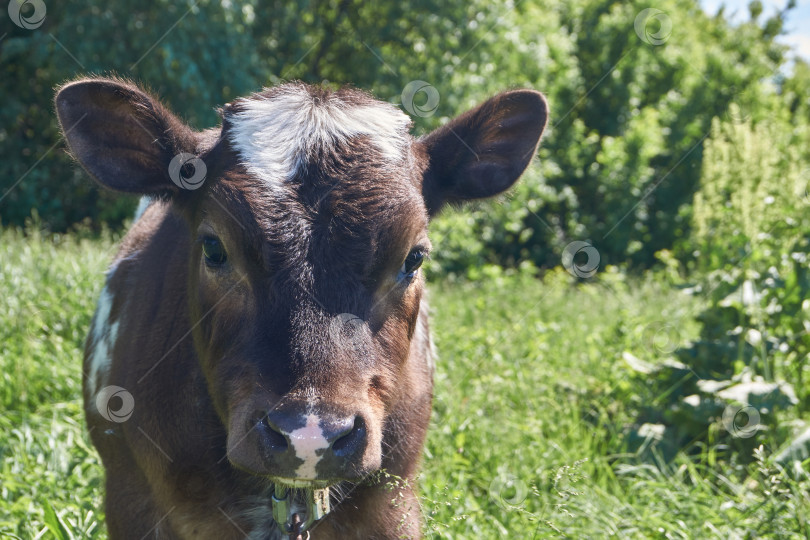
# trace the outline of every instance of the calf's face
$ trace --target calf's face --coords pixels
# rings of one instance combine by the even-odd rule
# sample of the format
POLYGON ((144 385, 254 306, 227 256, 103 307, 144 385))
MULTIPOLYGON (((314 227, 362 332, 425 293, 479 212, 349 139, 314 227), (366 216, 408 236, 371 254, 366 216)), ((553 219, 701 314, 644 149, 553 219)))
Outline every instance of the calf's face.
POLYGON ((195 133, 131 82, 88 78, 64 86, 57 95, 57 112, 72 153, 98 182, 113 189, 167 200, 187 224, 189 253, 185 299, 189 305, 191 334, 211 400, 227 433, 228 458, 235 467, 293 486, 326 486, 342 480, 356 480, 380 468, 393 443, 392 432, 403 429, 401 411, 429 385, 427 326, 421 305, 424 284, 420 268, 432 249, 426 233, 429 221, 444 205, 497 195, 515 182, 533 157, 547 118, 547 105, 539 93, 523 90, 502 93, 419 140, 407 134, 411 123, 398 109, 355 90, 330 91, 301 84, 286 84, 225 105, 221 130, 195 133))

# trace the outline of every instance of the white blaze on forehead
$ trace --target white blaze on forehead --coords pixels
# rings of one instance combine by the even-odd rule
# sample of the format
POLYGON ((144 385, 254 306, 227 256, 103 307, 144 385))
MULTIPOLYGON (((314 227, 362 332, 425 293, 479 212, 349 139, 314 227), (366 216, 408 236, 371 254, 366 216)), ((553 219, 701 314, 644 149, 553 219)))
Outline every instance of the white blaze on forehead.
POLYGON ((295 452, 297 457, 303 461, 296 471, 296 477, 304 479, 316 479, 316 466, 321 458, 317 451, 327 449, 329 445, 320 426, 320 420, 318 416, 314 414, 308 414, 306 417, 306 425, 287 434, 295 452))
POLYGON ((107 286, 105 286, 100 296, 93 322, 91 335, 93 348, 90 358, 88 378, 88 388, 91 395, 95 395, 97 387, 96 383, 99 377, 105 375, 108 370, 112 360, 112 350, 118 336, 119 322, 111 322, 111 313, 113 298, 107 286))
POLYGON ((334 94, 313 96, 304 85, 289 85, 277 89, 267 96, 258 95, 239 101, 238 111, 228 116, 230 123, 229 140, 238 153, 248 172, 271 184, 283 182, 292 178, 311 156, 322 150, 329 150, 355 136, 367 136, 387 160, 400 161, 409 143, 408 129, 411 120, 392 104, 368 100, 362 103, 351 103, 334 94))

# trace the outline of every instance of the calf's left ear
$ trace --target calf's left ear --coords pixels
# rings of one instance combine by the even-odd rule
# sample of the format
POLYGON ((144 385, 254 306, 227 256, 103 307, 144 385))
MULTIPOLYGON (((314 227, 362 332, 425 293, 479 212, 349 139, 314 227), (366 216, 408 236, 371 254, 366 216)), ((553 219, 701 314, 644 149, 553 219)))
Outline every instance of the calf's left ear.
POLYGON ((540 139, 548 121, 548 106, 543 94, 530 90, 514 90, 497 95, 432 132, 419 141, 425 145, 429 159, 429 164, 424 176, 422 191, 429 214, 433 218, 445 204, 458 204, 464 201, 491 197, 505 191, 514 184, 525 170, 536 152, 540 139))

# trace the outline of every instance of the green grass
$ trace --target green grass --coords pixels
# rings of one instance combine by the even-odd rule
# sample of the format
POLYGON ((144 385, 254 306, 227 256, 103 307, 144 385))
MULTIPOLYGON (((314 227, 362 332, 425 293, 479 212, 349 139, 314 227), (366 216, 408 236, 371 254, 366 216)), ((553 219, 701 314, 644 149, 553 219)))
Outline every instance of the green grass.
POLYGON ((437 538, 499 538, 511 531, 522 538, 575 537, 661 538, 810 537, 806 519, 810 505, 807 483, 794 482, 767 463, 767 456, 747 467, 719 461, 719 449, 709 447, 690 458, 680 453, 673 463, 655 465, 627 452, 622 432, 633 420, 634 405, 641 393, 622 358, 623 351, 653 362, 660 356, 649 330, 667 323, 684 342, 697 335, 694 319, 701 302, 648 278, 636 280, 617 274, 603 274, 600 280, 572 288, 567 274, 551 272, 542 282, 531 278, 490 279, 471 284, 434 283, 432 300, 435 310, 434 329, 440 354, 433 422, 422 480, 423 498, 431 535, 437 538))
MULTIPOLYGON (((428 538, 500 538, 511 532, 514 538, 728 538, 735 537, 810 538, 805 516, 810 515, 810 482, 792 479, 770 464, 768 448, 751 464, 744 466, 711 445, 664 465, 628 453, 623 441, 643 393, 621 357, 625 351, 650 362, 659 359, 649 329, 664 322, 674 327, 683 343, 697 335, 693 317, 701 307, 700 300, 677 291, 659 277, 631 278, 607 269, 591 282, 575 285, 565 272, 550 272, 542 279, 485 269, 477 282, 434 281, 432 285, 433 329, 439 351, 435 406, 420 486, 428 538)), ((103 471, 85 432, 80 404, 81 347, 114 245, 113 239, 91 240, 76 236, 48 238, 4 230, 0 238, 0 378, 0 537, 106 538, 101 511, 103 471)))
POLYGON ((54 529, 44 536, 60 538, 106 537, 101 516, 103 475, 99 459, 86 434, 81 405, 81 373, 83 341, 91 320, 95 302, 103 284, 103 273, 114 251, 114 244, 110 238, 92 241, 77 235, 42 238, 32 230, 27 238, 17 231, 5 230, 0 237, 0 296, 3 300, 0 312, 0 403, 0 536, 32 538, 41 536, 48 520, 54 529))

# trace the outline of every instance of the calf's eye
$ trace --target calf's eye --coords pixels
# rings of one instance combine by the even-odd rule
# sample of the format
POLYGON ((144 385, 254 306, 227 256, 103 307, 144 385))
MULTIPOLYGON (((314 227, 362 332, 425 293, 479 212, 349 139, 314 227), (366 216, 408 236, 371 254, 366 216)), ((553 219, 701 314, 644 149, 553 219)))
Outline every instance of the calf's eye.
POLYGON ((422 250, 416 249, 410 252, 403 264, 400 270, 401 276, 408 279, 413 277, 422 264, 425 257, 425 253, 422 250))
POLYGON ((227 260, 227 254, 219 238, 207 236, 202 239, 202 249, 206 264, 213 267, 223 265, 227 260))

